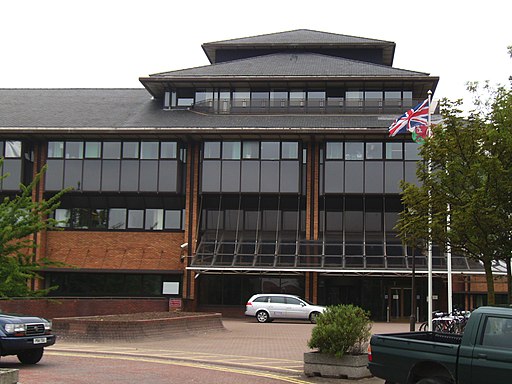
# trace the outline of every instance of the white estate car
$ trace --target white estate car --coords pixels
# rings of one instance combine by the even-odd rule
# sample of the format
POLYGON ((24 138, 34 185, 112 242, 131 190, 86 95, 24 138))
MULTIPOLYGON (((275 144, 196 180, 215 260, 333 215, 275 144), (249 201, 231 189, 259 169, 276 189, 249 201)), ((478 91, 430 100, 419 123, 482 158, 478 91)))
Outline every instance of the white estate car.
POLYGON ((302 319, 311 321, 311 323, 316 323, 317 316, 325 310, 325 307, 312 304, 306 300, 294 295, 284 294, 256 294, 250 298, 246 305, 245 315, 255 317, 259 323, 269 322, 275 319, 302 319))

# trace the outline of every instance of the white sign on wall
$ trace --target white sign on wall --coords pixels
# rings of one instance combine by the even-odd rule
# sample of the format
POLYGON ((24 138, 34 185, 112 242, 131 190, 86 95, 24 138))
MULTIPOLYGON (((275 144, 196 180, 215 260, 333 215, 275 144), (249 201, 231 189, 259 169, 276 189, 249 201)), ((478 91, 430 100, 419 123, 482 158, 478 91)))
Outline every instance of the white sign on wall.
POLYGON ((163 285, 162 294, 169 295, 178 295, 179 293, 179 282, 163 282, 163 285))

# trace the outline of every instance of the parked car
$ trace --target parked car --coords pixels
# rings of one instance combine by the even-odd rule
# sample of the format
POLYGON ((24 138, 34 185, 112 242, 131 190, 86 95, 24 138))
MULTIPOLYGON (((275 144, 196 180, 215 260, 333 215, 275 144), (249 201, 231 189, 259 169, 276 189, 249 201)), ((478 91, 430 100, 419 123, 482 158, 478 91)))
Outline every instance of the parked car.
POLYGON ((317 316, 325 310, 325 307, 312 304, 311 302, 297 296, 288 294, 256 294, 251 297, 246 304, 246 308, 245 315, 251 317, 256 317, 257 321, 261 323, 269 322, 275 319, 299 319, 308 320, 312 323, 316 323, 317 316))
POLYGON ((0 314, 0 356, 17 355, 19 361, 23 364, 35 364, 39 362, 43 355, 44 348, 52 345, 56 342, 56 337, 51 331, 51 322, 39 317, 19 316, 13 316, 4 314, 0 314))
POLYGON ((512 375, 512 308, 480 307, 473 312, 469 318, 463 334, 456 334, 433 332, 418 332, 398 333, 372 336, 368 356, 369 362, 368 367, 371 373, 391 384, 482 384, 498 384, 510 382, 512 375))

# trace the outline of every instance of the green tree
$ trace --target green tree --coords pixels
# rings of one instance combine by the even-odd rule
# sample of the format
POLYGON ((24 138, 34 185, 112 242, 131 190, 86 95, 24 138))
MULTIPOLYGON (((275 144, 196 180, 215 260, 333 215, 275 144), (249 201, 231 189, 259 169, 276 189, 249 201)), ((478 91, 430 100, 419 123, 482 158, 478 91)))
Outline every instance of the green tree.
MULTIPOLYGON (((500 88, 494 92, 489 100, 478 100, 477 108, 467 116, 463 116, 460 109, 461 101, 451 102, 444 100, 442 104, 443 123, 433 129, 434 135, 425 141, 420 152, 423 159, 419 164, 417 173, 420 185, 404 183, 402 199, 404 207, 397 225, 398 234, 406 245, 424 238, 423 245, 430 237, 434 243, 445 249, 450 246, 453 254, 460 254, 483 263, 488 289, 488 304, 495 304, 495 294, 492 267, 496 260, 505 259, 512 254, 512 142, 510 90, 500 88), (450 220, 448 230, 448 216, 450 220)), ((474 83, 471 91, 478 92, 474 83)))
MULTIPOLYGON (((20 192, 14 197, 5 196, 0 204, 0 298, 36 296, 47 294, 48 289, 40 290, 34 290, 29 287, 30 280, 40 278, 38 271, 44 266, 57 264, 45 259, 35 260, 36 234, 43 230, 54 228, 57 222, 49 216, 59 205, 61 196, 68 190, 63 190, 47 200, 33 201, 32 194, 46 169, 46 165, 41 172, 35 176, 34 180, 28 185, 20 185, 20 192)), ((9 176, 2 175, 0 180, 9 176)), ((0 167, 2 162, 0 159, 0 167)))

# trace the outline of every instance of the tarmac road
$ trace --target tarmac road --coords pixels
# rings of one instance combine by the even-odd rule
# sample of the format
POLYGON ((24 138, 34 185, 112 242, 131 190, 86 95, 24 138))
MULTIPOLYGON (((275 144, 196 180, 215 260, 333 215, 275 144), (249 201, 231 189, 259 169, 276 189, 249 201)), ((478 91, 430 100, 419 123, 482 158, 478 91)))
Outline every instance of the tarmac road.
MULTIPOLYGON (((220 384, 241 383, 270 384, 285 383, 337 383, 354 382, 349 380, 329 379, 317 377, 309 378, 303 375, 303 353, 309 351, 307 344, 313 325, 308 323, 276 321, 272 323, 260 324, 248 319, 223 319, 226 330, 192 335, 188 334, 178 338, 153 340, 134 343, 126 342, 104 343, 73 343, 61 341, 46 350, 42 361, 34 366, 24 366, 18 363, 17 357, 4 357, 0 359, 0 367, 20 369, 20 384, 37 384, 140 383, 184 383, 220 384)), ((375 323, 373 329, 374 333, 408 331, 408 324, 375 323)), ((374 378, 356 381, 360 384, 382 384, 382 380, 374 378)))

